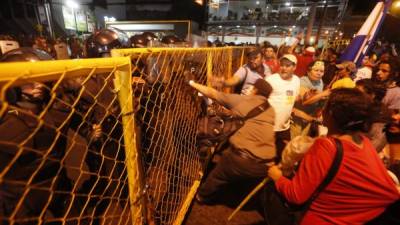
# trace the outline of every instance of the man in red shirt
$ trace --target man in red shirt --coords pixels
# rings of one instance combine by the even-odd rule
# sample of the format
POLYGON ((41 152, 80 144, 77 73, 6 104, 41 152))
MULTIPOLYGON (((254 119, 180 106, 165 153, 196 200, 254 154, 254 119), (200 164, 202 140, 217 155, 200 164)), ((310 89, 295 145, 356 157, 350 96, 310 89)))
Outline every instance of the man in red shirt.
POLYGON ((271 68, 271 73, 273 74, 278 72, 280 67, 279 61, 277 58, 276 53, 276 49, 275 47, 271 45, 267 45, 264 49, 264 59, 265 59, 264 63, 269 66, 270 70, 271 68))
POLYGON ((306 75, 307 73, 307 69, 308 65, 314 61, 315 52, 315 48, 310 46, 311 47, 307 47, 303 52, 303 53, 304 54, 296 55, 298 61, 296 69, 294 73, 298 76, 301 77, 306 75))

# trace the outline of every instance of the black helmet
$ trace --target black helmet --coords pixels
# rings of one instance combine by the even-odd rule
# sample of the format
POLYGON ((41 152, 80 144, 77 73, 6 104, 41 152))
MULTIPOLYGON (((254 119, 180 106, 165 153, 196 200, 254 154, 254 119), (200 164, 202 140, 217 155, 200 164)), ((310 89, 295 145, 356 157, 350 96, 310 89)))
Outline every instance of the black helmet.
POLYGON ((134 47, 146 47, 149 40, 145 37, 142 35, 135 35, 130 38, 130 40, 133 48, 134 47))
POLYGON ((167 44, 173 44, 183 42, 182 40, 175 35, 166 35, 168 36, 164 36, 161 41, 162 43, 167 44))
POLYGON ((157 37, 154 33, 150 32, 146 31, 148 32, 144 32, 143 31, 142 36, 145 38, 149 41, 156 40, 157 38, 157 37))
POLYGON ((24 48, 20 48, 12 50, 3 55, 3 56, 0 61, 3 62, 25 62, 29 61, 31 62, 38 61, 53 60, 53 58, 46 52, 41 50, 28 47, 22 47, 24 48))
POLYGON ((119 48, 125 48, 130 47, 129 38, 126 33, 116 28, 110 27, 111 28, 101 30, 90 36, 86 42, 86 55, 91 58, 96 57, 101 57, 109 54, 112 49, 119 48))
MULTIPOLYGON (((14 49, 4 54, 0 61, 5 63, 8 62, 34 62, 39 61, 54 60, 47 52, 41 50, 28 47, 24 47, 22 48, 14 49)), ((43 94, 40 96, 32 96, 27 94, 23 94, 22 92, 20 87, 15 87, 11 88, 6 91, 6 98, 9 103, 13 105, 14 104, 21 99, 21 96, 24 95, 29 101, 34 102, 48 102, 49 98, 50 98, 49 89, 44 86, 39 89, 42 89, 43 94)))

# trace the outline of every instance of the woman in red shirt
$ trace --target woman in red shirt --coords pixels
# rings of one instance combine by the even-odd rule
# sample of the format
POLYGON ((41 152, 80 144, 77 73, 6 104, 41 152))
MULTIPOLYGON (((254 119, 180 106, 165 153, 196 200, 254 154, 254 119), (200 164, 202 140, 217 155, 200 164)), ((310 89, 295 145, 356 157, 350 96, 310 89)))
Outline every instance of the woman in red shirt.
POLYGON ((336 154, 336 146, 332 137, 339 139, 343 146, 343 159, 336 175, 333 179, 311 204, 301 221, 301 225, 312 224, 324 225, 329 224, 351 225, 364 224, 381 214, 387 206, 400 199, 400 194, 381 161, 371 143, 362 133, 369 130, 369 121, 372 116, 372 100, 357 89, 335 89, 331 94, 323 112, 324 124, 329 130, 327 137, 318 138, 304 157, 297 172, 293 178, 289 179, 283 176, 278 166, 271 166, 267 174, 275 181, 275 188, 290 202, 296 204, 302 204, 306 202, 325 178, 336 154))

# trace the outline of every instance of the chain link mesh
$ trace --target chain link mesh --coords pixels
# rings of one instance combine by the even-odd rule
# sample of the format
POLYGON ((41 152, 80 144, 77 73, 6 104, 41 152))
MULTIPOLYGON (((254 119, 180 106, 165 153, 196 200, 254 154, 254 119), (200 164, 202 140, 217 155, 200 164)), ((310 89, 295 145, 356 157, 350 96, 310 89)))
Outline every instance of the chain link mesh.
POLYGON ((133 49, 115 50, 112 54, 122 56, 130 56, 132 61, 135 100, 137 109, 136 118, 140 140, 140 148, 143 155, 144 167, 147 190, 153 212, 153 219, 156 224, 171 224, 178 219, 178 214, 195 180, 200 180, 202 169, 196 144, 197 121, 201 113, 200 103, 196 92, 187 84, 190 79, 205 84, 209 76, 222 77, 228 77, 243 63, 242 54, 246 49, 242 48, 209 48, 205 49, 165 48, 158 49, 133 49))
MULTIPOLYGON (((39 73, 32 73, 24 66, 39 68, 48 66, 54 62, 39 62, 37 63, 11 63, 13 71, 4 70, 5 63, 0 65, 2 69, 0 125, 0 204, 0 224, 98 224, 102 222, 106 224, 127 224, 130 218, 127 171, 125 164, 125 157, 120 110, 113 84, 114 72, 120 66, 96 67, 68 70, 64 70, 61 63, 58 71, 51 71, 51 74, 39 73), (17 75, 9 80, 3 78, 6 73, 14 73, 17 75)), ((75 63, 75 68, 81 67, 80 63, 75 63)))
POLYGON ((131 58, 94 59, 48 62, 0 64, 0 133, 0 224, 144 224, 172 224, 182 220, 182 209, 187 209, 187 199, 196 181, 200 181, 202 168, 196 144, 196 129, 201 110, 197 93, 186 84, 192 79, 205 84, 208 76, 228 76, 243 63, 243 48, 208 48, 204 49, 131 49, 117 50, 115 55, 123 55, 131 58), (121 79, 119 73, 129 74, 129 81, 121 79), (128 85, 127 96, 120 90, 128 85), (124 105, 130 105, 131 111, 124 111, 124 105), (126 126, 129 122, 135 126, 126 126))

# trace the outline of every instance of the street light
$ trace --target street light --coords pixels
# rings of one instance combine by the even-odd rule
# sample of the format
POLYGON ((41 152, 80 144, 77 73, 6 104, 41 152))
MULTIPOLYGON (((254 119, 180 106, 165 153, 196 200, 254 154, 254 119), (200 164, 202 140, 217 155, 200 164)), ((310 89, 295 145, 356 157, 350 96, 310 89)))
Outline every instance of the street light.
POLYGON ((66 2, 66 6, 68 6, 70 8, 75 9, 79 8, 79 4, 71 0, 67 0, 66 2))
POLYGON ((75 26, 76 30, 76 34, 78 34, 79 30, 78 32, 78 28, 76 14, 76 9, 80 8, 79 7, 79 4, 71 0, 67 0, 66 2, 66 6, 72 9, 72 10, 74 17, 75 26))

